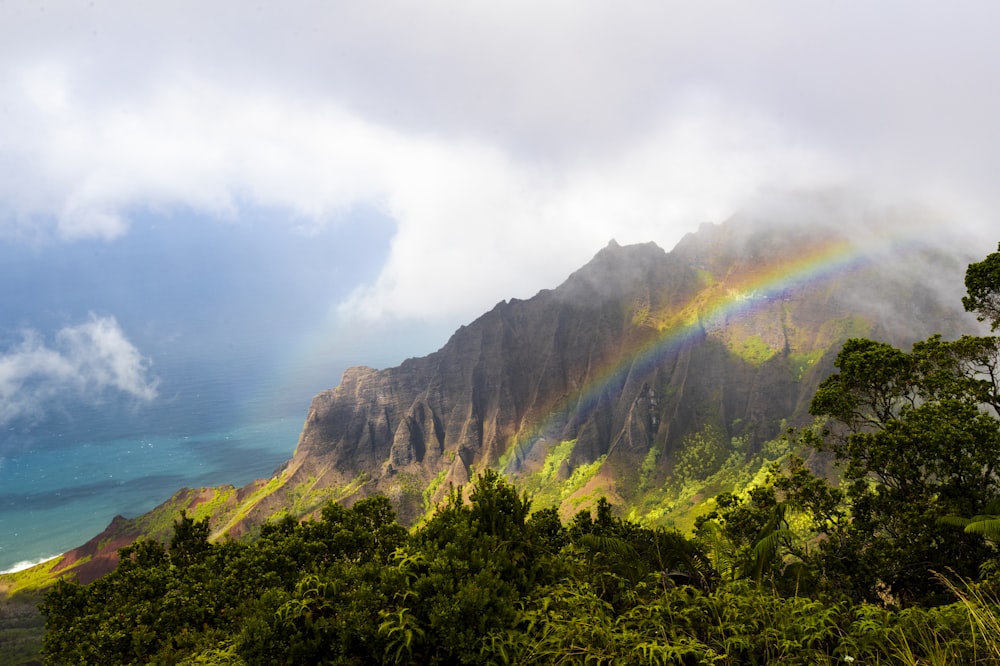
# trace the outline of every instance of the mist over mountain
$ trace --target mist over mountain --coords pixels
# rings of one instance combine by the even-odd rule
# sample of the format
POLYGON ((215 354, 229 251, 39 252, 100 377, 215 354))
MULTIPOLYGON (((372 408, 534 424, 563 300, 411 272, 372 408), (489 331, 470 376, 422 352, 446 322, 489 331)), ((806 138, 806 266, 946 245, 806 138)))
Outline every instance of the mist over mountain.
MULTIPOLYGON (((761 226, 745 220, 701 227, 668 253, 653 243, 623 246, 613 241, 556 288, 502 303, 456 331, 439 351, 383 370, 357 366, 313 399, 294 457, 272 476, 242 487, 184 488, 156 510, 133 519, 119 517, 87 544, 26 574, 0 579, 0 593, 66 573, 91 586, 57 585, 44 596, 46 655, 86 656, 188 653, 207 658, 330 661, 330 655, 361 654, 357 661, 462 661, 461 654, 509 662, 515 639, 525 646, 515 660, 615 652, 658 661, 651 649, 661 641, 663 659, 710 659, 720 654, 739 661, 812 663, 856 654, 865 637, 903 619, 933 643, 916 643, 921 654, 936 654, 945 617, 968 629, 950 639, 947 663, 975 662, 984 638, 965 617, 969 601, 948 602, 929 573, 948 567, 957 578, 986 570, 995 550, 964 526, 993 521, 974 508, 949 509, 938 497, 967 502, 997 496, 991 468, 997 449, 995 414, 955 396, 973 395, 995 411, 997 383, 972 379, 995 368, 996 338, 966 338, 950 343, 933 336, 907 353, 861 336, 905 346, 938 331, 949 337, 978 327, 949 297, 949 280, 961 280, 965 261, 930 243, 843 227, 761 226), (778 482, 767 473, 791 453, 816 453, 805 465, 825 475, 830 447, 852 448, 840 490, 790 460, 778 482), (807 411, 830 416, 833 431, 854 419, 876 429, 847 439, 782 437, 787 426, 810 425, 807 411), (406 618, 408 654, 384 646, 394 617, 406 618), (566 650, 542 642, 555 625, 535 625, 534 617, 564 621, 566 650), (803 621, 825 616, 822 639, 802 638, 803 621), (679 617, 683 634, 663 635, 665 616, 679 617), (591 628, 601 625, 628 628, 619 639, 591 628), (649 642, 639 633, 633 617, 649 617, 649 642), (705 515, 691 539, 685 536, 696 513, 705 515), (211 544, 211 535, 249 538, 211 544), (396 509, 413 531, 395 524, 396 509), (840 374, 828 378, 836 354, 840 374)), ((969 267, 968 293, 980 315, 995 303, 997 253, 969 267)), ((874 641, 878 655, 909 654, 909 636, 874 641)))
POLYGON ((651 243, 622 247, 613 241, 556 289, 543 291, 531 299, 506 301, 457 331, 439 352, 379 371, 363 367, 348 369, 338 386, 314 398, 295 455, 278 477, 281 485, 265 505, 284 505, 293 489, 331 489, 344 500, 381 492, 393 499, 405 521, 415 521, 451 486, 461 485, 486 468, 499 468, 566 514, 604 494, 641 514, 663 514, 663 503, 680 482, 704 482, 726 465, 763 465, 762 448, 780 435, 783 425, 807 423, 806 408, 818 382, 831 372, 834 355, 847 337, 870 336, 902 346, 935 332, 967 331, 973 322, 937 284, 960 285, 964 261, 915 242, 865 247, 870 238, 844 236, 829 228, 765 226, 746 221, 704 226, 669 253, 651 243))
POLYGON ((833 371, 833 360, 846 338, 871 337, 905 347, 938 331, 949 337, 977 329, 976 321, 960 308, 963 272, 971 257, 902 235, 864 233, 851 225, 781 223, 789 218, 747 217, 703 225, 668 252, 653 243, 622 246, 613 240, 560 285, 529 298, 506 300, 455 332, 439 351, 381 370, 360 366, 345 370, 338 385, 313 397, 294 455, 270 477, 245 486, 185 489, 153 511, 133 519, 119 518, 84 547, 70 552, 56 570, 73 570, 85 581, 113 567, 115 549, 142 535, 165 539, 179 510, 211 518, 214 535, 245 535, 276 515, 309 516, 331 499, 349 504, 374 493, 388 495, 403 522, 414 524, 430 513, 451 488, 465 485, 488 468, 500 470, 531 495, 535 507, 554 506, 566 517, 606 496, 622 511, 649 524, 689 525, 717 493, 748 488, 793 448, 781 435, 787 427, 809 425, 808 404, 818 384, 833 371))

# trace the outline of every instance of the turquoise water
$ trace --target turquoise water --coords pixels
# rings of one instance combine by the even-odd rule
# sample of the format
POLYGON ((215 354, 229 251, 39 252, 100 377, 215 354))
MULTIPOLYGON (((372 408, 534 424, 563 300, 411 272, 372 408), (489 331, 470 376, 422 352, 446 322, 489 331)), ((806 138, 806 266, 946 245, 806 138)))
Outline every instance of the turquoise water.
POLYGON ((37 450, 0 458, 0 572, 12 569, 23 563, 51 557, 83 543, 104 529, 115 515, 135 516, 151 509, 182 487, 232 483, 238 486, 269 475, 290 456, 302 424, 301 419, 286 417, 218 432, 175 436, 135 437, 109 441, 83 441, 66 448, 37 450))
POLYGON ((112 401, 63 407, 38 420, 6 426, 0 433, 0 572, 60 554, 87 541, 104 529, 117 514, 132 517, 152 509, 181 488, 232 484, 238 486, 269 475, 292 455, 314 388, 303 386, 292 389, 260 370, 265 365, 245 359, 223 365, 191 364, 180 366, 161 365, 159 396, 148 405, 112 401))
POLYGON ((359 363, 392 365, 420 350, 409 327, 403 344, 391 344, 381 352, 371 330, 348 331, 343 340, 330 333, 331 311, 358 285, 374 281, 395 229, 393 222, 374 210, 345 237, 334 226, 305 230, 265 211, 230 225, 173 210, 156 213, 136 211, 127 233, 111 242, 94 239, 67 242, 0 238, 0 366, 12 358, 17 368, 24 341, 31 336, 47 349, 62 350, 58 332, 96 317, 114 317, 123 335, 148 363, 149 378, 157 382, 157 397, 147 403, 112 389, 94 392, 85 384, 45 385, 45 370, 0 378, 0 571, 66 551, 91 539, 118 514, 131 517, 153 508, 182 487, 240 485, 270 474, 292 455, 312 395, 337 383, 344 368, 359 363))

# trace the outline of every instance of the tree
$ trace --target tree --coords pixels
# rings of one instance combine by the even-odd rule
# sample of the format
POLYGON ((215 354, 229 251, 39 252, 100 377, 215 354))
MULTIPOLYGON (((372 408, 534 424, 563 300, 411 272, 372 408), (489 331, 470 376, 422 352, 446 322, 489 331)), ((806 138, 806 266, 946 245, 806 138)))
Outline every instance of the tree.
MULTIPOLYGON (((855 577, 855 592, 867 599, 890 599, 900 603, 929 598, 942 589, 931 572, 949 570, 974 578, 982 561, 991 554, 980 535, 952 530, 940 520, 948 515, 979 516, 1000 493, 997 465, 1000 461, 1000 387, 998 338, 967 336, 949 342, 936 335, 905 352, 884 343, 866 339, 847 340, 835 362, 839 372, 824 380, 811 403, 810 413, 830 419, 830 426, 817 447, 831 451, 843 464, 843 486, 853 520, 839 527, 837 537, 826 544, 829 563, 836 561, 845 575, 855 577)), ((1000 289, 1000 252, 969 268, 966 281, 970 293, 962 302, 997 326, 1000 289)))
POLYGON ((182 509, 179 520, 174 523, 174 532, 170 542, 169 555, 171 563, 180 567, 190 567, 200 562, 209 551, 211 547, 209 542, 210 526, 208 518, 196 521, 188 516, 182 509))
POLYGON ((996 331, 1000 326, 1000 244, 998 244, 998 252, 988 255, 983 261, 971 264, 967 269, 965 280, 967 294, 962 301, 966 311, 976 312, 980 321, 991 321, 991 330, 996 331))
POLYGON ((412 663, 481 663, 488 660, 485 652, 487 637, 508 633, 516 620, 518 603, 536 584, 543 572, 544 558, 558 535, 552 524, 538 530, 548 520, 543 516, 534 528, 529 522, 530 501, 496 471, 487 470, 474 481, 467 503, 462 488, 454 489, 434 516, 416 532, 409 545, 397 554, 400 570, 410 583, 395 605, 385 608, 382 630, 386 637, 394 642, 394 653, 412 663), (404 640, 405 649, 400 650, 399 640, 404 640))

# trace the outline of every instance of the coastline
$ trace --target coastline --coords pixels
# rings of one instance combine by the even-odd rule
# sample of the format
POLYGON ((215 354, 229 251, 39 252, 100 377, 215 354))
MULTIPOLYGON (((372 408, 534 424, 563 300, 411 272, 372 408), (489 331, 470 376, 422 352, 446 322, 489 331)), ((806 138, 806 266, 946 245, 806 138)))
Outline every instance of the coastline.
POLYGON ((11 568, 1 571, 0 570, 0 575, 15 574, 28 569, 65 556, 65 553, 55 555, 42 557, 31 560, 25 560, 14 564, 11 568))
POLYGON ((291 456, 303 423, 299 415, 238 424, 228 429, 182 435, 151 436, 103 441, 85 441, 71 447, 27 451, 8 459, 0 474, 0 570, 0 574, 14 573, 70 552, 104 530, 116 515, 140 517, 183 487, 212 487, 228 484, 241 486, 258 478, 268 477, 291 456))

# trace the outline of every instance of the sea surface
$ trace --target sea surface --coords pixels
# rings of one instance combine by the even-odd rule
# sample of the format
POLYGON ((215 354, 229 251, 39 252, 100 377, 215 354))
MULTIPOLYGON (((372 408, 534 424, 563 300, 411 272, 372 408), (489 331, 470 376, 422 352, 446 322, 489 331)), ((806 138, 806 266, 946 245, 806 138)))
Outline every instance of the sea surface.
MULTIPOLYGON (((117 514, 132 518, 160 504, 182 487, 237 485, 268 476, 292 455, 313 395, 337 384, 344 369, 352 365, 387 367, 440 347, 453 325, 343 324, 337 309, 356 287, 374 282, 388 253, 396 225, 378 210, 352 210, 352 225, 306 228, 266 211, 225 224, 179 210, 135 212, 127 233, 114 239, 0 238, 0 390, 0 572, 57 555, 82 544, 103 530, 117 514), (77 352, 59 332, 97 318, 113 323, 143 361, 143 375, 156 385, 156 396, 148 401, 112 387, 92 392, 85 383, 51 382, 53 357, 77 352)), ((89 349, 99 357, 107 349, 89 349)))
POLYGON ((112 401, 101 404, 80 404, 30 423, 10 426, 0 436, 0 571, 14 570, 57 555, 82 544, 103 530, 116 515, 134 517, 155 507, 181 488, 233 484, 237 486, 268 476, 292 455, 309 405, 308 390, 271 382, 250 370, 252 363, 231 363, 217 367, 204 364, 161 378, 160 396, 148 405, 122 404, 112 401))

